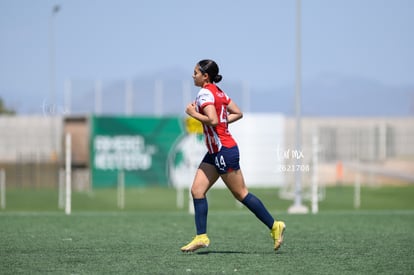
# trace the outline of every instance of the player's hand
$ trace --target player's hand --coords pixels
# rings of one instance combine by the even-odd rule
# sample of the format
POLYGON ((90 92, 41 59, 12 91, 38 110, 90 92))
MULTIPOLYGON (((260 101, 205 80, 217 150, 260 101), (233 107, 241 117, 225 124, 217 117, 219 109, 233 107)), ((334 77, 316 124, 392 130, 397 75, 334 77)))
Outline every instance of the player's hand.
POLYGON ((197 114, 196 106, 194 102, 193 102, 189 104, 188 104, 185 111, 188 115, 193 116, 196 112, 197 114))

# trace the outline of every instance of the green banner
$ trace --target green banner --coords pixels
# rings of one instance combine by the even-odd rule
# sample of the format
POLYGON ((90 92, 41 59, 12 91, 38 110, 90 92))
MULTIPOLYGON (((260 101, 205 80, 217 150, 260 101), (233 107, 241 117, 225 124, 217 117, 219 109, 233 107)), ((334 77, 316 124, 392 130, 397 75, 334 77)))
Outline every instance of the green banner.
POLYGON ((165 117, 161 118, 149 117, 92 117, 91 122, 90 159, 93 187, 113 187, 117 185, 119 171, 124 171, 125 186, 168 186, 169 182, 168 169, 168 160, 170 151, 180 136, 184 134, 182 119, 177 117, 165 117))

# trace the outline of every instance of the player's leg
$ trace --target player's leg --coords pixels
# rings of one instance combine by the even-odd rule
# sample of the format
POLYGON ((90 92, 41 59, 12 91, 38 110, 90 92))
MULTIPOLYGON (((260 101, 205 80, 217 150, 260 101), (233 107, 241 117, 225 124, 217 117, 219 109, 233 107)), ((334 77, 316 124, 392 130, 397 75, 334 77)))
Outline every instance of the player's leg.
POLYGON ((285 224, 279 221, 275 221, 263 204, 257 197, 248 191, 244 179, 239 163, 239 151, 237 146, 230 148, 225 148, 219 152, 218 156, 219 160, 218 163, 222 169, 218 170, 222 172, 221 177, 235 198, 244 204, 249 210, 255 214, 257 218, 265 224, 271 231, 271 235, 274 240, 274 247, 276 251, 279 248, 283 240, 283 235, 285 228, 285 224))
POLYGON ((271 230, 270 234, 274 242, 274 250, 278 250, 281 245, 283 241, 283 235, 286 227, 284 222, 280 221, 275 221, 274 219, 263 204, 259 198, 249 192, 245 184, 241 169, 235 170, 222 175, 221 176, 226 185, 230 190, 235 198, 244 204, 249 210, 255 214, 257 218, 261 221, 271 230))
POLYGON ((249 192, 245 184, 243 175, 241 169, 238 170, 235 170, 222 175, 221 176, 226 185, 232 193, 234 197, 245 205, 249 210, 255 214, 257 218, 261 221, 270 229, 273 227, 274 219, 265 207, 261 201, 253 194, 249 192))
POLYGON ((217 180, 219 176, 214 166, 208 163, 202 162, 197 170, 191 189, 191 192, 193 199, 195 215, 195 220, 197 235, 205 234, 207 230, 207 223, 208 205, 206 195, 207 192, 211 187, 217 180))
POLYGON ((191 189, 191 192, 193 199, 195 215, 195 222, 197 235, 191 242, 181 248, 182 251, 185 252, 194 251, 200 248, 207 247, 210 242, 207 235, 207 223, 208 205, 206 197, 206 193, 217 180, 219 176, 214 166, 206 162, 202 162, 197 170, 191 189))
POLYGON ((218 171, 220 171, 220 175, 226 185, 232 193, 235 198, 241 202, 250 210, 267 226, 271 229, 275 220, 273 218, 259 199, 249 192, 246 186, 239 162, 240 158, 238 147, 236 146, 230 148, 223 147, 217 154, 215 163, 218 167, 218 171))
POLYGON ((214 165, 210 164, 211 163, 202 162, 196 172, 191 189, 191 191, 192 197, 198 199, 205 198, 207 192, 217 180, 219 176, 214 165))

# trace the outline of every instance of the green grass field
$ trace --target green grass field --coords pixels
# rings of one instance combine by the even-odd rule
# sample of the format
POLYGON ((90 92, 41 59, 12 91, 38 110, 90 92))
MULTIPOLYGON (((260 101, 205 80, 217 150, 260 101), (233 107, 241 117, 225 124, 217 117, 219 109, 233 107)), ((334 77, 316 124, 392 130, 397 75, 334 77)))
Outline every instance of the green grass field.
POLYGON ((326 200, 320 203, 320 214, 290 215, 285 212, 291 202, 278 199, 277 190, 259 189, 251 191, 261 198, 273 215, 286 221, 287 227, 285 242, 279 252, 274 252, 268 229, 263 225, 246 209, 238 206, 226 190, 213 189, 209 197, 210 208, 208 226, 211 247, 192 253, 183 253, 178 249, 195 235, 193 217, 184 209, 177 209, 175 203, 175 191, 168 189, 127 189, 125 210, 117 210, 115 190, 100 190, 91 195, 74 192, 73 213, 69 216, 64 215, 62 210, 57 210, 57 193, 52 190, 35 190, 31 191, 9 190, 7 197, 7 209, 0 211, 0 274, 202 274, 414 274, 414 186, 400 187, 363 188, 362 193, 361 209, 354 211, 352 199, 353 189, 348 187, 327 188, 326 200))

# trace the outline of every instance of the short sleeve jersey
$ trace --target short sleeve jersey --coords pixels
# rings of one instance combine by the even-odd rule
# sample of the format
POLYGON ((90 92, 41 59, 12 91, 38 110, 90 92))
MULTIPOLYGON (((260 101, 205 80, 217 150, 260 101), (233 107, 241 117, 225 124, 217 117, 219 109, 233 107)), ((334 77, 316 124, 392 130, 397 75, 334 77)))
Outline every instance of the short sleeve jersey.
POLYGON ((203 129, 205 140, 206 145, 209 153, 216 153, 220 150, 222 146, 229 148, 237 145, 231 134, 228 129, 227 114, 227 107, 231 100, 221 89, 214 84, 211 83, 206 85, 201 89, 197 95, 196 101, 197 111, 204 115, 203 109, 208 105, 214 105, 218 119, 218 123, 215 127, 203 124, 203 129))

